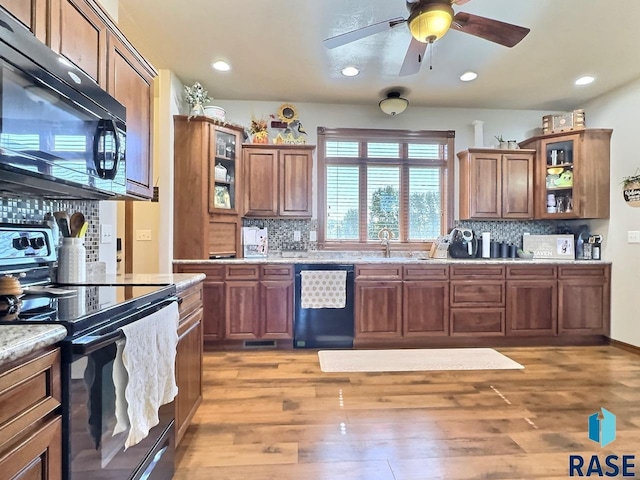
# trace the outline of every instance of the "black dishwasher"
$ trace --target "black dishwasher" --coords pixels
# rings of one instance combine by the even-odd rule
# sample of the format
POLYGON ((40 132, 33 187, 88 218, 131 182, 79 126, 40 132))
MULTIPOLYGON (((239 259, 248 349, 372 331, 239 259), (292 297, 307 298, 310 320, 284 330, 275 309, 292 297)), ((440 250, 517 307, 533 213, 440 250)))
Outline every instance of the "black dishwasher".
POLYGON ((296 264, 295 269, 295 305, 294 328, 294 348, 352 348, 354 335, 354 266, 337 264, 296 264), (301 296, 302 290, 302 279, 304 271, 346 272, 345 293, 345 301, 343 308, 304 308, 301 296))

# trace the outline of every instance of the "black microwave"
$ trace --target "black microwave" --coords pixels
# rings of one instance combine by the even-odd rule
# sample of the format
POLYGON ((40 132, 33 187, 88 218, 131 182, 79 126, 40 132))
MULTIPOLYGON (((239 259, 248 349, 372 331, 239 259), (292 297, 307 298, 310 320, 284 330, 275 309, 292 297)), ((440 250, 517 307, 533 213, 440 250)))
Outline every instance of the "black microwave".
POLYGON ((106 199, 126 195, 126 108, 106 92, 88 75, 42 43, 22 24, 0 7, 0 194, 34 195, 45 198, 106 199))

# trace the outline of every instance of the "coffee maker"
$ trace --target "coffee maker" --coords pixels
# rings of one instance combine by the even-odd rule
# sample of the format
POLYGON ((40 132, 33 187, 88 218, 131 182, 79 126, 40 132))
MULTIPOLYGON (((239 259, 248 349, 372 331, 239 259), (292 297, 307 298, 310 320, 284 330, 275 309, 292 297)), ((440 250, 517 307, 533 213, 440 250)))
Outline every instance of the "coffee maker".
POLYGON ((472 258, 476 256, 478 246, 478 242, 473 230, 464 228, 455 228, 450 232, 449 253, 452 258, 472 258))

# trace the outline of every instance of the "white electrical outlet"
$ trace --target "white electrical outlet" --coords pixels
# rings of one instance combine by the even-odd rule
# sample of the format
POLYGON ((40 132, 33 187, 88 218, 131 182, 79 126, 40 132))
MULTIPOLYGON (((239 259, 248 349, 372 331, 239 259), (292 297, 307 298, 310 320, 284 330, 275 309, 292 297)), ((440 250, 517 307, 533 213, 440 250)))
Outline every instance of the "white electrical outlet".
POLYGON ((103 244, 108 244, 112 243, 113 239, 112 225, 108 224, 101 224, 100 227, 100 243, 103 244))
POLYGON ((151 241, 151 230, 137 230, 136 233, 136 240, 139 241, 151 241))
POLYGON ((301 241, 301 231, 296 230, 295 232, 294 230, 294 241, 301 241))
POLYGON ((313 231, 313 230, 309 232, 309 241, 313 242, 317 241, 317 235, 316 231, 313 231))
POLYGON ((628 231, 628 243, 640 243, 640 231, 628 231))

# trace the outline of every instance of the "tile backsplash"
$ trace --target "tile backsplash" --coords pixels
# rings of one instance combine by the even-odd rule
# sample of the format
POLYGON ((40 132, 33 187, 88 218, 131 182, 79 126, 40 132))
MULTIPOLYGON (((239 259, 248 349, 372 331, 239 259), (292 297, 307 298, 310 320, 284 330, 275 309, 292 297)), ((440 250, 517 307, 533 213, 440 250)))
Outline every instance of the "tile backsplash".
POLYGON ((88 224, 88 228, 85 238, 85 246, 87 253, 87 263, 97 262, 99 258, 99 200, 52 200, 37 198, 4 197, 0 196, 0 222, 7 223, 36 224, 43 224, 45 213, 52 213, 56 211, 66 211, 70 214, 76 211, 83 213, 88 224))
POLYGON ((522 246, 522 235, 527 232, 533 235, 545 235, 556 234, 560 223, 553 221, 456 221, 455 226, 461 228, 470 228, 479 236, 484 232, 490 232, 492 240, 511 243, 522 246))
POLYGON ((276 252, 285 250, 306 251, 317 251, 317 242, 310 242, 309 235, 311 231, 317 231, 318 223, 316 219, 255 219, 243 218, 243 227, 252 227, 267 228, 269 251, 276 252), (294 240, 294 231, 300 231, 300 241, 294 240))

